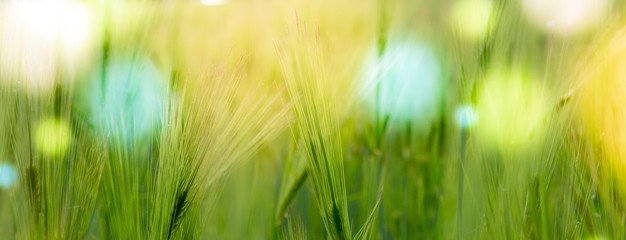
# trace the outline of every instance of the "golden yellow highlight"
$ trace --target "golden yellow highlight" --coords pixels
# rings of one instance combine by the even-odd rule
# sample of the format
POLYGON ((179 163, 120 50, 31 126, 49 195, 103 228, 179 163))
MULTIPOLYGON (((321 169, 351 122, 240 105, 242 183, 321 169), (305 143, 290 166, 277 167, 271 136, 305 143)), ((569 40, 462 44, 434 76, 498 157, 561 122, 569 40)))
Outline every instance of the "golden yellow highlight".
POLYGON ((626 99, 626 28, 619 31, 607 41, 600 45, 601 47, 592 58, 587 69, 582 75, 582 86, 580 106, 580 113, 587 130, 593 138, 593 142, 600 143, 600 150, 621 183, 619 185, 626 189, 626 179, 624 175, 626 169, 626 99))

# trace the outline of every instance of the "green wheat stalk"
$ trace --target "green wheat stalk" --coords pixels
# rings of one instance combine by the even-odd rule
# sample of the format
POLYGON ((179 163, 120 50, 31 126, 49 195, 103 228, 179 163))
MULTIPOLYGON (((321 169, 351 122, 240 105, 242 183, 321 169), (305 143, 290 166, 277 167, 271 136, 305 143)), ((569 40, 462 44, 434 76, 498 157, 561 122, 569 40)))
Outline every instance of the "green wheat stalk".
MULTIPOLYGON (((319 30, 312 36, 308 31, 307 26, 296 20, 297 27, 285 43, 276 45, 277 50, 287 88, 292 101, 295 120, 295 127, 300 135, 300 139, 307 156, 308 166, 307 171, 314 186, 314 190, 328 236, 333 239, 352 239, 352 234, 349 222, 342 149, 335 106, 329 101, 330 97, 327 86, 328 82, 332 77, 325 71, 319 30)), ((356 237, 364 237, 372 226, 370 218, 356 237)))

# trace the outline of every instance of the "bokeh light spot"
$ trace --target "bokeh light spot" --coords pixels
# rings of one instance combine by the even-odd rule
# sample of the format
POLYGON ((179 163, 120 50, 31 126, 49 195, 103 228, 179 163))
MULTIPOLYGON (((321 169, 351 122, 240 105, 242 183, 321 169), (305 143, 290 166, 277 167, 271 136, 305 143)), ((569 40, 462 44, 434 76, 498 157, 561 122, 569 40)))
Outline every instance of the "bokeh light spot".
POLYGON ((16 170, 12 165, 5 163, 0 163, 0 188, 8 189, 9 188, 14 185, 17 179, 18 174, 16 170))
POLYGON ((524 14, 528 17, 529 20, 539 27, 562 34, 581 32, 586 30, 595 25, 603 16, 607 9, 608 4, 607 0, 521 0, 524 14))
POLYGON ((63 66, 72 67, 80 62, 80 59, 86 55, 92 32, 92 12, 90 8, 80 2, 56 0, 43 0, 39 1, 9 1, 0 11, 0 66, 5 74, 9 74, 13 76, 3 80, 26 79, 21 83, 26 85, 31 90, 50 90, 54 84, 56 69, 59 65, 58 59, 62 61, 63 66))
POLYGON ((38 123, 36 127, 35 137, 36 145, 39 151, 45 155, 50 157, 57 156, 62 156, 67 150, 71 142, 72 135, 71 133, 71 129, 68 122, 55 119, 56 118, 47 118, 38 123))
POLYGON ((501 70, 493 69, 488 74, 479 92, 477 108, 481 118, 477 125, 481 136, 491 145, 509 148, 523 148, 532 144, 541 144, 542 137, 545 132, 545 120, 549 107, 544 93, 537 83, 527 76, 520 70, 501 70))
POLYGON ((227 2, 227 0, 201 0, 201 3, 204 5, 209 6, 213 6, 217 5, 226 4, 227 2))
POLYGON ((460 105, 455 111, 455 119, 458 126, 464 129, 467 128, 474 126, 479 119, 479 115, 478 114, 471 105, 460 105))
POLYGON ((492 9, 492 3, 488 0, 463 0, 458 2, 453 6, 452 13, 452 18, 453 24, 457 25, 463 36, 470 39, 474 39, 478 40, 484 38, 488 30, 489 23, 492 9))
POLYGON ((92 121, 111 132, 115 134, 125 135, 126 137, 143 136, 153 131, 160 122, 161 108, 165 93, 165 89, 162 85, 163 80, 158 70, 151 61, 140 59, 112 60, 106 69, 102 80, 102 72, 93 78, 92 85, 89 94, 92 121))
POLYGON ((375 75, 376 82, 380 84, 380 88, 373 87, 366 95, 371 107, 376 108, 376 101, 378 98, 380 110, 383 114, 389 114, 400 120, 424 120, 433 113, 440 98, 441 86, 441 69, 433 50, 426 45, 415 42, 401 42, 389 44, 381 56, 369 62, 368 69, 377 69, 371 73, 375 75))

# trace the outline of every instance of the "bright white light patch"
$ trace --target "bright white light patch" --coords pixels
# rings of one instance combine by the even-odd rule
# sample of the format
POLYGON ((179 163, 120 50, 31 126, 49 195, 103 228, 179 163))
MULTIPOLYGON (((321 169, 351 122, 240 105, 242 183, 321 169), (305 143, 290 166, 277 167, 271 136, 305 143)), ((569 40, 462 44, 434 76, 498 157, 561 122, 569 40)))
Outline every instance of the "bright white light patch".
POLYGON ((87 7, 76 2, 62 1, 27 1, 17 4, 13 10, 17 21, 21 22, 25 28, 25 31, 29 31, 34 36, 38 36, 44 39, 38 39, 53 42, 58 39, 65 48, 71 50, 84 44, 90 35, 91 13, 87 7))
POLYGON ((607 9, 608 0, 521 0, 524 12, 527 17, 539 27, 552 31, 563 34, 580 32, 585 30, 597 23, 607 9))
POLYGON ((57 59, 63 60, 65 66, 72 66, 76 64, 80 55, 85 53, 91 35, 92 15, 90 9, 85 5, 75 2, 56 0, 44 0, 40 1, 12 1, 6 4, 0 11, 0 64, 7 75, 13 75, 12 79, 22 78, 29 80, 24 82, 32 89, 49 89, 53 86, 57 64, 57 59))
POLYGON ((471 127, 475 125, 479 118, 479 114, 475 111, 471 105, 460 105, 455 111, 455 118, 457 125, 464 129, 471 127))
POLYGON ((0 188, 8 189, 9 188, 14 185, 17 179, 17 172, 15 168, 11 165, 6 163, 0 163, 0 188))
POLYGON ((227 1, 225 0, 201 0, 201 2, 203 5, 210 6, 218 5, 227 3, 227 1))

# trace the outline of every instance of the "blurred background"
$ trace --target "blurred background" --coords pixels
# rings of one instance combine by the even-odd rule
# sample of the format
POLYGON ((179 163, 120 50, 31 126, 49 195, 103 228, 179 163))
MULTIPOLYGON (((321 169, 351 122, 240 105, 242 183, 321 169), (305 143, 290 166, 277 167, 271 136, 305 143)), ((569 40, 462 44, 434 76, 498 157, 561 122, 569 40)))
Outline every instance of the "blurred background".
POLYGON ((359 238, 359 229, 369 229, 365 239, 618 239, 626 237, 626 149, 626 54, 625 1, 611 0, 181 0, 5 0, 0 3, 0 234, 8 239, 329 239, 344 238, 329 230, 338 221, 348 225, 347 237, 359 238), (334 194, 330 201, 347 220, 333 220, 324 210, 325 180, 334 194), (326 167, 316 166, 316 160, 331 164, 326 167), (313 139, 329 149, 319 150, 313 139))

